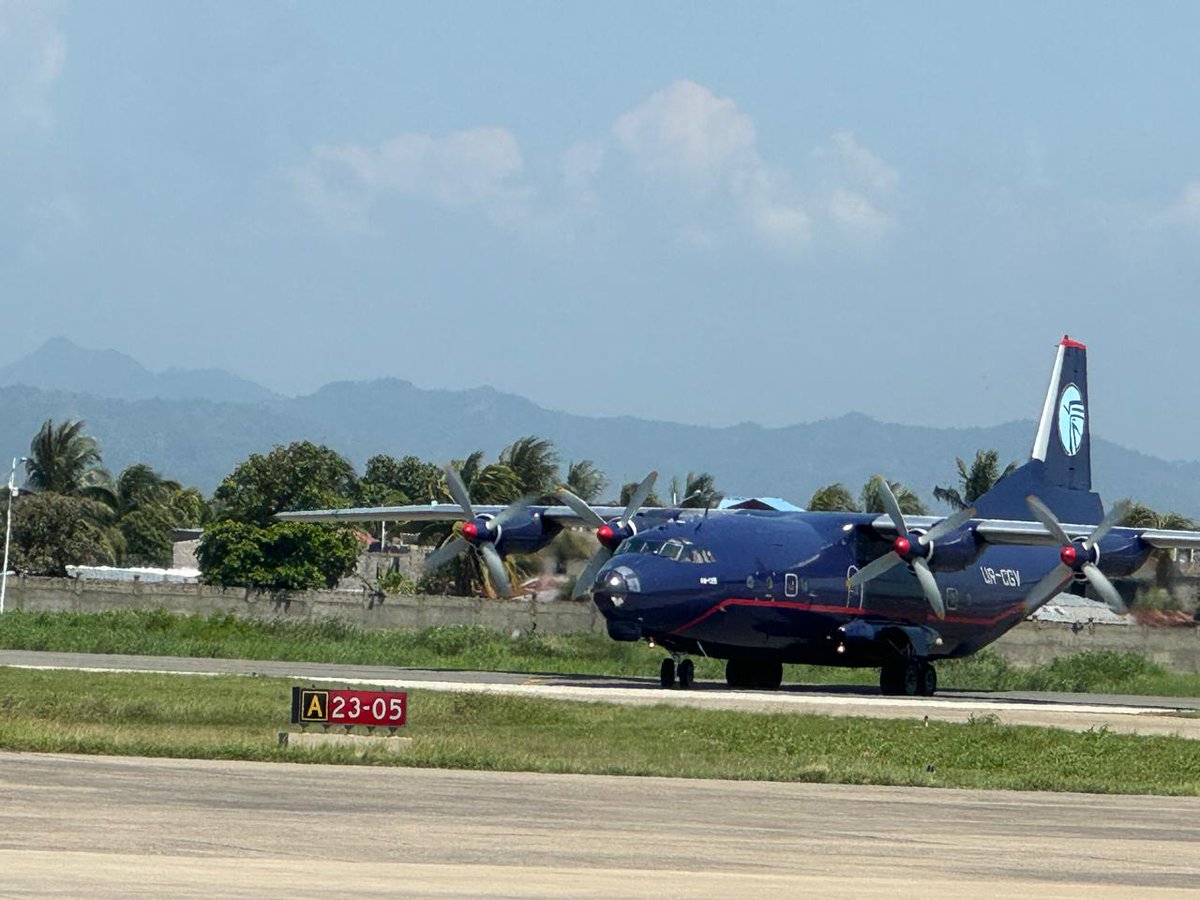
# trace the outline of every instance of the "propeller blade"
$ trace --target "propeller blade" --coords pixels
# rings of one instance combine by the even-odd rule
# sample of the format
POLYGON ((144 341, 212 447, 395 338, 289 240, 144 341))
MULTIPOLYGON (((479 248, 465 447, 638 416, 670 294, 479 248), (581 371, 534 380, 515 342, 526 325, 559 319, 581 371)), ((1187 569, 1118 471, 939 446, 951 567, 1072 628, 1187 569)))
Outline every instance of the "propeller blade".
POLYGON ((912 560, 912 567, 921 585, 926 598, 933 610, 936 617, 940 620, 945 619, 945 608, 941 593, 934 576, 925 560, 919 557, 912 560))
POLYGON ((881 575, 903 562, 900 556, 893 551, 890 551, 886 554, 879 557, 855 573, 849 581, 851 587, 856 587, 881 575))
POLYGON ((450 561, 470 545, 468 541, 457 534, 455 537, 436 549, 426 558, 425 565, 427 569, 434 569, 450 561))
POLYGON ((494 531, 522 515, 533 502, 535 498, 531 496, 526 496, 518 499, 511 504, 489 521, 489 531, 494 531))
POLYGON ((1082 571, 1095 591, 1114 613, 1121 614, 1126 613, 1126 606, 1118 591, 1105 574, 1094 563, 1087 563, 1082 567, 1082 571))
POLYGON ((483 558, 490 576, 493 587, 499 595, 506 598, 512 596, 512 588, 504 565, 499 553, 492 542, 482 542, 478 548, 483 558))
POLYGON ((587 502, 578 497, 564 486, 559 488, 558 495, 567 506, 589 527, 598 528, 606 524, 605 520, 594 511, 587 502))
POLYGON ((579 599, 590 592, 600 569, 614 555, 607 547, 601 546, 599 550, 594 554, 576 580, 572 595, 573 599, 579 599))
POLYGON ((629 523, 641 507, 651 492, 658 473, 653 470, 638 486, 635 490, 619 520, 620 524, 625 525, 629 523))
POLYGON ((918 543, 924 546, 959 528, 966 522, 975 516, 976 510, 972 507, 957 512, 933 526, 927 533, 918 537, 918 543))
POLYGON ((459 474, 452 465, 446 464, 445 470, 447 485, 453 498, 462 508, 468 519, 473 519, 476 515, 470 500, 469 494, 459 474))
POLYGON ((1031 613, 1060 591, 1062 586, 1073 575, 1073 570, 1064 564, 1060 563, 1037 583, 1026 596, 1024 603, 1026 613, 1031 613))
POLYGON ((898 533, 902 536, 907 536, 908 530, 902 512, 886 478, 877 474, 876 479, 879 484, 881 500, 898 533))
POLYGON ((1067 534, 1051 510, 1036 496, 1031 495, 1026 498, 1027 505, 1033 515, 1063 547, 1072 545, 1072 539, 1067 534))
POLYGON ((1129 507, 1129 502, 1123 500, 1114 505, 1104 517, 1101 522, 1085 540, 1083 544, 1084 549, 1091 550, 1125 515, 1129 507))

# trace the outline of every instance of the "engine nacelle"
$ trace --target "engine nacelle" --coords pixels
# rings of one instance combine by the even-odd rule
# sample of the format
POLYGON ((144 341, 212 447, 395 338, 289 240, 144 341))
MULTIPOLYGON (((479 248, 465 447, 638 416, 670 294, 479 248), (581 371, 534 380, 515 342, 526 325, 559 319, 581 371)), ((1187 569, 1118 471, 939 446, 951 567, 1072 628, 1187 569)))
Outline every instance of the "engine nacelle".
POLYGON ((935 571, 959 571, 974 563, 983 551, 985 543, 977 538, 974 531, 968 527, 945 536, 934 542, 931 554, 926 558, 930 568, 935 571))
POLYGON ((534 553, 546 546, 562 530, 562 526, 555 520, 545 518, 540 512, 525 512, 495 529, 490 525, 491 515, 481 515, 463 525, 462 535, 474 544, 476 540, 488 539, 492 541, 501 555, 534 553))

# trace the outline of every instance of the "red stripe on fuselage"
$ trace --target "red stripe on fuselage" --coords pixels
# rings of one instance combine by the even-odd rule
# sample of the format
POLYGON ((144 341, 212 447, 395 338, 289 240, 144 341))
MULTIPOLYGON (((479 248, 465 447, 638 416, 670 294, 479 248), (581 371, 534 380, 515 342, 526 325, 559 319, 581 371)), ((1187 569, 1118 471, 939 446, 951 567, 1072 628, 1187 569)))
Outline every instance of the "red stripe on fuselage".
MULTIPOLYGON (((778 601, 749 598, 729 598, 718 603, 697 617, 670 632, 678 635, 695 626, 712 615, 733 606, 768 607, 772 608, 841 615, 860 616, 883 613, 876 610, 853 607, 803 603, 792 601, 778 601)), ((947 615, 944 621, 960 624, 995 625, 1018 610, 1022 604, 1018 603, 991 617, 954 615, 947 615)), ((927 616, 926 620, 938 621, 934 616, 927 616)))

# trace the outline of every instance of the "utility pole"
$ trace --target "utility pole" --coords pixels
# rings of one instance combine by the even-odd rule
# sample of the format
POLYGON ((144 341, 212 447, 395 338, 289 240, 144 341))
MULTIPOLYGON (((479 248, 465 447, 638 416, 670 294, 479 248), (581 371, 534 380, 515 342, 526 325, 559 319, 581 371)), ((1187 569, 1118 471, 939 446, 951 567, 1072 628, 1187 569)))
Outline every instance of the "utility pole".
MULTIPOLYGON (((12 508, 14 498, 16 494, 15 481, 15 473, 19 458, 13 458, 8 485, 8 493, 3 562, 3 568, 0 574, 0 615, 5 611, 5 603, 11 533, 12 508)), ((25 462, 25 458, 20 458, 21 462, 25 462)))

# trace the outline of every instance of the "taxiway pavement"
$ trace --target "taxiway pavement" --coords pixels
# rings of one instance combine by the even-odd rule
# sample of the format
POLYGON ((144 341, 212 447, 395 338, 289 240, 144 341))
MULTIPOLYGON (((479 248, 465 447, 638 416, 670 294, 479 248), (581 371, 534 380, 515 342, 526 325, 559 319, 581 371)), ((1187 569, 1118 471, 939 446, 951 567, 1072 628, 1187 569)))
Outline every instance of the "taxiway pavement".
POLYGON ((1200 799, 998 792, 434 770, 0 753, 0 895, 8 897, 362 897, 766 897, 799 896, 878 898, 946 896, 1072 898, 1188 896, 1200 882, 1200 799))

